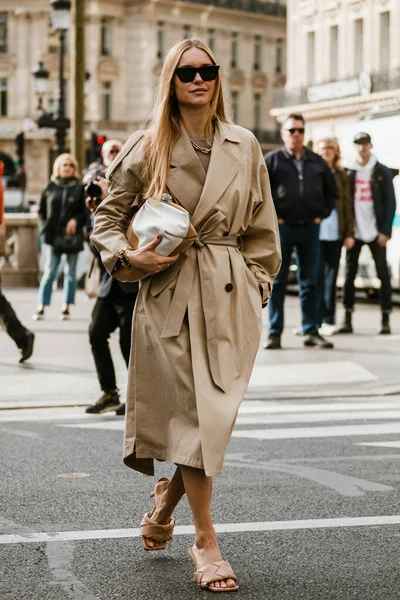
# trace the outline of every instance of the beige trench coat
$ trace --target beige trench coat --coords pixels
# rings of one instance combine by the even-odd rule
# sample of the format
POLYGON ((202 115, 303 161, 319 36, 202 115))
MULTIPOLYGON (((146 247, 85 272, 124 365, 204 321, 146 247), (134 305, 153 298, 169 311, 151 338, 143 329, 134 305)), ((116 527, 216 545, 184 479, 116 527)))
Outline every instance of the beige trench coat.
MULTIPOLYGON (((206 174, 184 128, 173 150, 168 185, 172 195, 189 211, 199 239, 167 270, 144 280, 141 286, 134 313, 126 418, 124 460, 127 465, 151 476, 154 472, 153 458, 204 469, 208 476, 220 474, 226 450, 241 401, 246 390, 259 344, 262 326, 261 310, 270 297, 272 281, 279 270, 281 261, 278 226, 270 191, 268 175, 260 147, 255 137, 247 130, 235 125, 219 124, 216 129, 209 168, 206 174)), ((111 273, 118 259, 118 252, 128 245, 124 233, 134 210, 141 198, 141 161, 146 132, 141 131, 131 136, 110 168, 108 174, 110 195, 97 209, 92 240, 101 253, 105 267, 111 273)))

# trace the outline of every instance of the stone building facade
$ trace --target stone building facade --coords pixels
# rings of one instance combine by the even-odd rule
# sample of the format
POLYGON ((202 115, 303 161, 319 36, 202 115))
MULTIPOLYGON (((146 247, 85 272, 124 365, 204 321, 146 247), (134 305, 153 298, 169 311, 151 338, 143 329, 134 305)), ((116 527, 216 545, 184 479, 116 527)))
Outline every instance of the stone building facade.
MULTIPOLYGON (((197 34, 212 47, 219 61, 236 122, 254 131, 266 149, 276 144, 276 119, 270 115, 276 86, 280 86, 285 82, 286 7, 284 1, 244 0, 155 0, 86 0, 86 70, 89 75, 85 100, 86 142, 89 148, 92 133, 125 140, 133 129, 144 125, 150 113, 155 86, 165 53, 177 40, 197 34)), ((38 129, 36 123, 39 113, 32 74, 40 60, 50 73, 49 92, 43 99, 43 109, 52 112, 57 108, 58 35, 51 30, 48 0, 20 0, 17 8, 12 0, 0 0, 0 159, 15 158, 15 137, 20 131, 25 131, 25 164, 29 196, 37 196, 47 180, 50 170, 50 149, 54 142, 54 131, 47 129, 38 129)), ((71 93, 73 84, 69 79, 68 54, 65 61, 67 98, 71 93)))
MULTIPOLYGON (((355 130, 370 131, 383 158, 387 154, 393 128, 400 125, 400 38, 398 34, 400 27, 400 0, 295 0, 288 0, 287 13, 287 84, 276 92, 275 107, 270 113, 280 121, 290 112, 301 112, 307 121, 307 135, 312 141, 323 135, 335 135, 340 140, 345 157, 352 157, 352 138, 355 130)), ((395 158, 388 157, 389 162, 399 162, 400 154, 395 158)))

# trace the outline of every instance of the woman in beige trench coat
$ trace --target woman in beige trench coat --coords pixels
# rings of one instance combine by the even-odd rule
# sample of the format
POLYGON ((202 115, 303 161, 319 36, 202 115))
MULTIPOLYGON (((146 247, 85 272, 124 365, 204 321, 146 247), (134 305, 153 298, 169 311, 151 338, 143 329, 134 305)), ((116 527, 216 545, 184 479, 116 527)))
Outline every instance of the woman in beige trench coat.
POLYGON ((186 492, 194 517, 195 543, 189 551, 195 563, 195 579, 203 589, 220 592, 237 590, 236 577, 228 563, 222 560, 210 514, 212 476, 220 474, 226 449, 241 401, 249 381, 261 334, 261 310, 270 297, 272 281, 279 269, 281 260, 276 215, 271 197, 268 176, 259 144, 251 132, 229 122, 226 115, 218 67, 210 49, 196 38, 177 43, 165 58, 152 125, 149 130, 136 132, 129 139, 108 171, 109 197, 97 210, 92 240, 99 250, 107 270, 120 280, 130 280, 130 265, 144 269, 150 275, 142 283, 135 309, 128 389, 124 457, 127 465, 147 475, 154 474, 153 459, 172 461, 178 466, 171 480, 161 479, 154 489, 155 505, 141 523, 145 550, 161 550, 172 537, 174 522, 171 513, 186 492), (147 197, 160 198, 166 190, 187 210, 198 235, 196 242, 184 253, 174 257, 162 257, 156 252, 160 237, 138 250, 130 249, 124 233, 134 212, 147 197))

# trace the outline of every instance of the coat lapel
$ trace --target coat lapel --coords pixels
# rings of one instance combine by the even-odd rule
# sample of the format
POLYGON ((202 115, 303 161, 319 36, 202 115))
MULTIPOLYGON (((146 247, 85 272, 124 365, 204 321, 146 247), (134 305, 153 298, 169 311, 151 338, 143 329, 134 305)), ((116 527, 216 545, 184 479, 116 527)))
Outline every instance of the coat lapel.
POLYGON ((168 178, 167 185, 173 197, 192 215, 194 213, 203 189, 206 177, 204 170, 192 146, 188 135, 182 124, 181 129, 181 135, 174 147, 171 159, 170 172, 168 178))
POLYGON ((239 139, 228 125, 220 123, 216 129, 214 137, 213 147, 209 166, 203 189, 200 196, 197 206, 192 217, 192 221, 195 226, 201 222, 209 213, 216 204, 233 180, 239 169, 241 164, 240 160, 231 153, 229 146, 229 142, 240 143, 239 139))

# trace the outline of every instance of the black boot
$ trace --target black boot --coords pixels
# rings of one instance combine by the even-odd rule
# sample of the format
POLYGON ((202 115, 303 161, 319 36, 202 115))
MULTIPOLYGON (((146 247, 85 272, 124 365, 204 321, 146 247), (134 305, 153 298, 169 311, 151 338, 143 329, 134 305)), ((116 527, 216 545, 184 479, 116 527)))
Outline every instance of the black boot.
POLYGON ((383 313, 382 314, 382 319, 381 326, 380 335, 384 335, 391 334, 389 319, 389 313, 385 312, 383 313))
POLYGON ((268 337, 267 341, 263 344, 264 349, 281 349, 281 336, 276 334, 270 334, 268 337))
POLYGON ((346 310, 345 311, 344 320, 342 326, 339 328, 338 333, 344 334, 353 333, 352 320, 352 311, 346 310))

